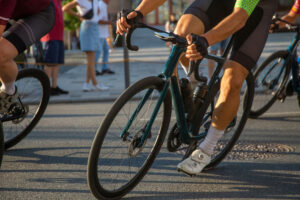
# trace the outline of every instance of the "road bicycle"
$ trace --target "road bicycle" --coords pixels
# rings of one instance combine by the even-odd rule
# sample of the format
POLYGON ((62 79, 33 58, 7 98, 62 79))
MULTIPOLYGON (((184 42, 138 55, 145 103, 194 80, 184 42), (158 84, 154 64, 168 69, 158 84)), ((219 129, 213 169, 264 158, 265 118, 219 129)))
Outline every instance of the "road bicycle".
POLYGON ((42 70, 33 68, 28 68, 26 69, 19 70, 16 81, 16 85, 19 96, 18 97, 16 103, 11 105, 8 112, 0 114, 0 120, 2 124, 3 129, 4 141, 4 150, 10 148, 20 142, 24 137, 28 135, 37 124, 42 117, 47 107, 50 95, 50 82, 48 76, 42 70))
POLYGON ((300 88, 299 69, 297 61, 297 50, 298 44, 300 37, 300 26, 293 24, 275 17, 274 21, 278 20, 288 24, 288 29, 297 33, 289 46, 287 50, 281 50, 277 51, 272 54, 256 69, 254 73, 255 85, 255 91, 253 103, 250 111, 249 118, 257 118, 268 110, 275 102, 277 100, 284 102, 286 96, 291 96, 295 91, 298 95, 298 102, 300 108, 300 88), (289 81, 290 73, 292 77, 291 81, 289 81))
MULTIPOLYGON (((199 75, 198 70, 199 62, 190 64, 189 75, 193 74, 199 82, 190 101, 184 101, 188 96, 183 89, 186 82, 184 78, 178 80, 177 69, 177 64, 180 57, 186 50, 187 42, 183 37, 154 28, 142 23, 135 23, 126 35, 127 49, 137 51, 139 47, 131 45, 131 35, 136 28, 147 28, 156 32, 155 36, 163 40, 174 44, 169 57, 161 74, 144 78, 138 81, 125 90, 114 103, 98 129, 92 144, 88 160, 88 171, 87 176, 90 189, 94 196, 99 199, 118 199, 130 192, 143 178, 153 163, 161 148, 168 131, 171 117, 172 105, 175 112, 176 120, 168 135, 166 147, 168 151, 178 153, 185 152, 182 158, 187 158, 205 137, 211 122, 212 114, 216 100, 219 94, 222 67, 233 43, 231 39, 222 57, 209 55, 205 58, 215 60, 218 65, 208 85, 207 78, 199 75), (193 105, 192 109, 187 107, 193 105)), ((214 153, 211 162, 205 169, 213 168, 222 161, 237 141, 246 123, 252 102, 254 87, 253 77, 250 72, 244 84, 243 92, 248 91, 244 96, 245 102, 235 118, 227 128, 214 153)))

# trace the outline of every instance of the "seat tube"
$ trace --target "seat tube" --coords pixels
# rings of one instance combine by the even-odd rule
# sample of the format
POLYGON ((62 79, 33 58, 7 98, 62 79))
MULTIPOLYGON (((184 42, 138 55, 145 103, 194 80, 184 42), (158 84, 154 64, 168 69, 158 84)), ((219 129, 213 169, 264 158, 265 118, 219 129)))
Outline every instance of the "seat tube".
POLYGON ((184 111, 183 102, 180 91, 178 83, 178 79, 177 76, 174 76, 173 73, 175 69, 177 66, 178 61, 183 52, 185 52, 185 48, 175 45, 173 47, 169 57, 166 63, 163 73, 170 82, 170 89, 172 97, 172 100, 175 112, 178 129, 182 131, 184 141, 189 143, 190 138, 188 132, 188 127, 185 119, 185 115, 184 111))

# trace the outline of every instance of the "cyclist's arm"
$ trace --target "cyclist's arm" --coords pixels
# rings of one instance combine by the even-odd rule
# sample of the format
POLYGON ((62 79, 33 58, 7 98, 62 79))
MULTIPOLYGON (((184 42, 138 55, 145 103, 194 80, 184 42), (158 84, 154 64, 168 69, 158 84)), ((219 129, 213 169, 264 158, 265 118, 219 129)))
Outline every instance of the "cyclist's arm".
MULTIPOLYGON (((288 14, 285 15, 281 18, 284 20, 291 23, 294 23, 296 20, 300 15, 300 10, 294 5, 288 14)), ((284 22, 280 22, 280 21, 276 23, 279 25, 279 28, 283 28, 286 24, 284 22)))
MULTIPOLYGON (((221 41, 227 38, 232 35, 243 27, 246 23, 249 17, 259 2, 261 0, 237 0, 233 12, 214 27, 211 30, 204 34, 202 36, 206 38, 208 45, 211 45, 221 41)), ((188 58, 191 60, 197 60, 202 58, 202 56, 197 50, 195 45, 191 43, 191 35, 187 35, 187 39, 190 45, 187 47, 186 56, 188 58)))
POLYGON ((157 8, 165 2, 167 0, 143 0, 135 10, 140 11, 144 16, 146 15, 152 11, 157 8))
POLYGON ((248 13, 243 9, 241 8, 235 8, 233 12, 218 24, 209 31, 201 36, 205 37, 207 40, 209 45, 211 45, 219 42, 229 37, 239 30, 244 26, 247 21, 249 17, 248 13))
POLYGON ((298 14, 294 12, 290 11, 292 12, 290 12, 281 18, 284 20, 291 23, 294 23, 296 20, 300 15, 300 14, 298 14))
MULTIPOLYGON (((143 16, 147 15, 150 12, 157 8, 165 2, 167 0, 143 0, 135 10, 141 12, 143 16)), ((127 23, 125 18, 123 17, 120 19, 118 19, 117 24, 117 29, 116 33, 119 34, 123 35, 124 32, 127 32, 127 29, 131 26, 127 23)), ((127 19, 131 19, 136 17, 137 15, 137 13, 136 12, 132 12, 127 15, 127 19)))

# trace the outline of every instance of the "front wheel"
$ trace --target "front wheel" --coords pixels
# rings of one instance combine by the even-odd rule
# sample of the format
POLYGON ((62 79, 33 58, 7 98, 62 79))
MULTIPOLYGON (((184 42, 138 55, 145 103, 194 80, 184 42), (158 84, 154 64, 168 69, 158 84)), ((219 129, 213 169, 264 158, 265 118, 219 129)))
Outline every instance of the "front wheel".
POLYGON ((164 98, 148 135, 145 134, 145 130, 151 118, 154 108, 158 102, 161 91, 165 83, 160 77, 148 77, 137 82, 124 91, 121 95, 115 102, 100 126, 94 139, 90 152, 88 162, 88 181, 90 189, 94 196, 99 199, 118 199, 125 195, 133 189, 144 176, 147 172, 152 164, 162 145, 167 132, 171 116, 171 100, 169 90, 164 98))
POLYGON ((255 82, 255 93, 253 102, 251 110, 249 116, 251 118, 257 118, 269 109, 274 103, 278 98, 278 96, 282 91, 288 80, 291 68, 291 59, 287 60, 289 52, 285 51, 279 51, 274 53, 265 60, 257 69, 254 74, 255 82))
POLYGON ((24 137, 28 135, 31 131, 37 124, 43 115, 47 107, 50 95, 50 84, 48 76, 41 70, 37 69, 24 69, 19 71, 16 82, 17 90, 19 94, 19 97, 17 101, 16 108, 19 112, 14 116, 10 116, 7 118, 2 118, 5 147, 5 149, 10 148, 20 142, 24 137))

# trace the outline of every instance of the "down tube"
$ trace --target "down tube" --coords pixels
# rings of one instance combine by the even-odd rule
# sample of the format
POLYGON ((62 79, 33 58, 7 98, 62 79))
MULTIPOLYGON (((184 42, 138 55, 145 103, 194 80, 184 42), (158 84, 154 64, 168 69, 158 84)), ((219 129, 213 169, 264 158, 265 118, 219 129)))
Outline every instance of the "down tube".
POLYGON ((138 114, 143 106, 144 106, 145 103, 148 99, 151 94, 152 94, 153 90, 154 89, 148 89, 148 90, 144 96, 135 110, 127 123, 120 136, 122 139, 123 137, 130 127, 138 114))

